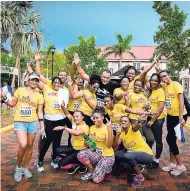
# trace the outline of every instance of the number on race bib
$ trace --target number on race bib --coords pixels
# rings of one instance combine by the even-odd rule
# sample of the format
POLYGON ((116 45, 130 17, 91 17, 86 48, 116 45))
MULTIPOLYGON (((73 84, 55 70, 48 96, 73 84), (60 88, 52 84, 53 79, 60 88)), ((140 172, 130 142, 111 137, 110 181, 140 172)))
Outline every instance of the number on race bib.
POLYGON ((20 116, 23 117, 31 117, 32 115, 32 107, 28 106, 29 107, 21 107, 20 110, 20 116))
POLYGON ((61 106, 58 102, 54 101, 53 104, 53 108, 56 109, 61 109, 61 106))
POLYGON ((171 99, 166 99, 166 100, 165 104, 167 109, 173 108, 172 107, 171 99))
POLYGON ((74 111, 78 110, 78 109, 80 105, 80 103, 74 103, 73 105, 73 109, 74 111))

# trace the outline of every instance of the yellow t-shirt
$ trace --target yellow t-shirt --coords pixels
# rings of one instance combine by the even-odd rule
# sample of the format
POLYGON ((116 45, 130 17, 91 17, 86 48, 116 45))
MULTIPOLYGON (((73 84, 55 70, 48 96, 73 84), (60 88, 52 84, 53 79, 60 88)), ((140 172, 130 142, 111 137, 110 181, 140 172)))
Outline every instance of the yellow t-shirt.
POLYGON ((133 93, 134 91, 134 83, 136 79, 140 79, 140 75, 137 75, 129 84, 129 85, 128 89, 129 93, 133 93))
POLYGON ((132 127, 131 125, 126 135, 124 131, 121 132, 120 138, 122 141, 125 148, 127 148, 127 144, 128 144, 133 141, 134 141, 134 144, 129 148, 134 152, 144 152, 150 155, 153 155, 153 152, 152 151, 145 141, 141 134, 139 130, 137 131, 133 131, 132 127))
POLYGON ((44 102, 43 95, 37 92, 36 93, 31 95, 27 90, 28 89, 24 88, 21 87, 17 89, 14 94, 14 97, 18 99, 18 101, 14 118, 14 121, 31 122, 37 121, 38 120, 37 111, 37 106, 43 104, 44 102))
POLYGON ((113 148, 112 147, 110 148, 107 147, 106 142, 107 141, 108 133, 107 127, 106 125, 102 126, 104 127, 98 128, 94 125, 90 127, 89 137, 94 141, 96 142, 96 147, 102 151, 102 156, 113 156, 114 154, 113 148))
POLYGON ((43 95, 44 95, 45 109, 44 107, 45 113, 50 114, 63 114, 63 111, 60 104, 58 102, 58 91, 56 91, 49 87, 48 85, 44 84, 43 95))
MULTIPOLYGON (((78 136, 76 136, 72 135, 72 145, 75 150, 79 150, 87 148, 84 146, 84 144, 85 141, 82 135, 78 136)), ((76 131, 77 130, 81 129, 84 130, 85 134, 88 135, 89 133, 89 126, 85 123, 81 125, 77 125, 76 127, 76 131)))
MULTIPOLYGON (((147 101, 147 99, 143 93, 141 93, 135 94, 137 93, 132 93, 130 98, 129 100, 129 104, 130 104, 132 109, 134 109, 138 110, 142 108, 143 108, 143 107, 147 101)), ((130 113, 129 118, 132 119, 138 120, 138 115, 130 113)))
MULTIPOLYGON (((163 84, 163 89, 165 90, 166 100, 165 104, 167 109, 167 113, 172 116, 179 116, 179 102, 178 95, 179 93, 183 94, 183 89, 180 83, 179 83, 175 81, 174 80, 171 84, 167 85, 168 84, 163 84)), ((184 108, 184 114, 183 112, 184 116, 187 112, 185 106, 184 108)))
MULTIPOLYGON (((123 94, 125 91, 121 89, 121 86, 120 88, 116 88, 113 93, 114 97, 116 94, 123 94)), ((117 103, 121 104, 125 104, 125 101, 123 97, 120 101, 117 101, 117 103)))
MULTIPOLYGON (((124 116, 128 115, 125 110, 127 106, 126 106, 122 104, 115 104, 114 108, 113 110, 107 109, 105 106, 105 112, 109 115, 113 126, 116 125, 117 127, 119 123, 120 125, 120 120, 122 116, 124 116)), ((113 129, 115 130, 114 127, 113 129)))
MULTIPOLYGON (((165 93, 163 89, 162 88, 158 88, 160 89, 154 90, 153 89, 152 93, 149 98, 148 98, 151 103, 152 107, 151 109, 153 112, 157 110, 158 110, 159 106, 159 102, 165 102, 165 93)), ((165 117, 165 115, 163 111, 157 119, 161 119, 165 117)))
MULTIPOLYGON (((82 101, 82 98, 72 99, 70 97, 68 104, 67 110, 68 108, 68 110, 73 112, 78 110, 82 101)), ((80 95, 81 91, 81 89, 79 92, 80 95)))
MULTIPOLYGON (((80 92, 81 95, 84 91, 85 96, 86 94, 86 99, 88 99, 92 104, 96 106, 97 104, 97 99, 95 93, 92 93, 90 90, 86 89, 86 90, 80 92)), ((80 105, 79 110, 81 111, 86 115, 91 116, 91 115, 93 111, 90 107, 83 98, 82 101, 80 105)))

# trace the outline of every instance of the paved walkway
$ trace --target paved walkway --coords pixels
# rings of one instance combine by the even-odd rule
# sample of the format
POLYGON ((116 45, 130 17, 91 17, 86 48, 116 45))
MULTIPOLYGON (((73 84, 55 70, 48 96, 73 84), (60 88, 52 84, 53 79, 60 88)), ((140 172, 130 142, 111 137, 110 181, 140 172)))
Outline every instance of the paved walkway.
MULTIPOLYGON (((115 177, 111 174, 107 176, 104 182, 100 184, 95 184, 90 181, 81 181, 80 178, 81 174, 69 175, 63 170, 55 170, 50 167, 50 161, 47 160, 50 158, 50 150, 46 155, 46 159, 44 162, 45 172, 41 174, 37 173, 37 171, 33 165, 34 159, 37 154, 37 143, 38 135, 35 141, 33 156, 29 166, 34 176, 30 179, 25 179, 24 177, 22 183, 15 183, 13 179, 13 174, 16 163, 16 151, 17 145, 15 136, 13 131, 2 135, 1 140, 2 145, 1 156, 1 191, 8 190, 12 191, 15 190, 21 191, 28 190, 33 190, 37 191, 44 190, 51 191, 56 191, 60 190, 65 191, 90 190, 101 191, 132 191, 136 190, 143 191, 156 191, 165 190, 169 191, 173 190, 186 191, 190 191, 190 131, 185 131, 186 135, 187 143, 179 146, 182 156, 182 160, 184 164, 187 167, 187 171, 178 177, 171 177, 168 172, 164 172, 159 168, 155 170, 146 170, 145 168, 144 174, 146 179, 140 187, 134 188, 130 187, 129 183, 127 182, 125 174, 121 174, 120 177, 115 177)), ((163 138, 164 142, 164 149, 161 160, 160 165, 162 167, 168 164, 168 147, 165 141, 165 129, 163 138)), ((65 133, 62 142, 65 143, 67 135, 65 133)))

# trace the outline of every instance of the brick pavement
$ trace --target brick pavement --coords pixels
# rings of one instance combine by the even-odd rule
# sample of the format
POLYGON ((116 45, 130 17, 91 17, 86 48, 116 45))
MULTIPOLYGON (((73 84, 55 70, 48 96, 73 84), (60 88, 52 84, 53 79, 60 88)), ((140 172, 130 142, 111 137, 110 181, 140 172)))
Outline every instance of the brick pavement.
MULTIPOLYGON (((37 154, 37 142, 38 134, 35 141, 34 146, 34 150, 31 162, 29 167, 33 173, 33 177, 30 179, 25 179, 24 177, 22 183, 15 183, 13 179, 13 174, 16 163, 16 151, 17 145, 15 136, 13 131, 2 135, 1 140, 1 191, 9 190, 10 191, 15 190, 22 191, 26 190, 37 191, 45 190, 50 191, 50 190, 55 191, 61 190, 66 191, 87 190, 104 191, 136 191, 134 190, 143 191, 153 191, 168 190, 190 191, 190 137, 190 131, 185 130, 186 135, 187 143, 179 146, 182 156, 182 160, 184 164, 187 168, 187 171, 178 177, 171 177, 168 172, 164 172, 159 168, 155 170, 149 170, 145 169, 143 173, 146 179, 141 186, 136 188, 132 188, 127 181, 125 174, 122 174, 118 177, 114 177, 111 173, 106 177, 104 182, 100 184, 95 184, 90 181, 81 181, 80 178, 81 174, 77 173, 74 175, 69 175, 63 170, 54 170, 49 166, 50 162, 48 160, 50 157, 50 151, 46 154, 44 163, 45 173, 39 174, 33 165, 34 159, 37 154)), ((165 141, 165 129, 163 138, 164 142, 164 150, 162 154, 160 165, 162 167, 168 164, 168 147, 165 141)), ((67 135, 66 136, 65 132, 62 140, 63 144, 66 140, 67 135)))

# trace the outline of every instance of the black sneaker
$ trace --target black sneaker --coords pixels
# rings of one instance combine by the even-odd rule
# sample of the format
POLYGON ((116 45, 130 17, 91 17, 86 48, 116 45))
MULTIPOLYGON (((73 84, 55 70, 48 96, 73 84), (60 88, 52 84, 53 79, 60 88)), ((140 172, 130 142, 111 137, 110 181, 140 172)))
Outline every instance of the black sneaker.
POLYGON ((159 167, 159 163, 158 163, 154 161, 147 167, 150 169, 158 168, 159 167))
POLYGON ((70 174, 74 174, 80 167, 81 166, 77 166, 73 167, 67 170, 67 173, 70 174))
POLYGON ((86 167, 82 166, 80 166, 79 171, 79 173, 86 173, 88 169, 86 167))

